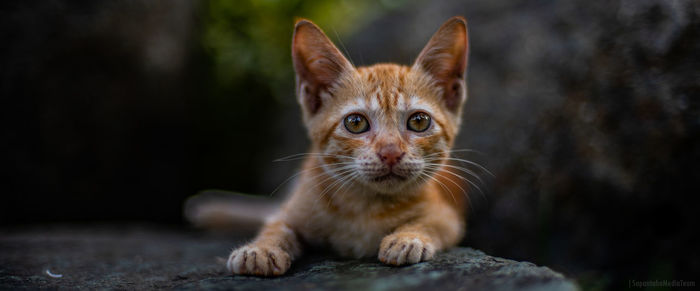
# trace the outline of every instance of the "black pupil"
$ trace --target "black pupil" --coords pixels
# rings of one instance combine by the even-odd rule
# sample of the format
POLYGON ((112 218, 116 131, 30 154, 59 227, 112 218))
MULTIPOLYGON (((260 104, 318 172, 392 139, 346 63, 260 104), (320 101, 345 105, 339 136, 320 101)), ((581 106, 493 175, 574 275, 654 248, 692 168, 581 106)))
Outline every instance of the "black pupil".
POLYGON ((362 117, 361 117, 358 115, 352 115, 348 117, 348 121, 352 127, 356 127, 359 126, 362 121, 362 117))
POLYGON ((426 120, 427 122, 427 117, 423 114, 419 114, 414 117, 415 124, 416 122, 418 125, 422 125, 426 120))

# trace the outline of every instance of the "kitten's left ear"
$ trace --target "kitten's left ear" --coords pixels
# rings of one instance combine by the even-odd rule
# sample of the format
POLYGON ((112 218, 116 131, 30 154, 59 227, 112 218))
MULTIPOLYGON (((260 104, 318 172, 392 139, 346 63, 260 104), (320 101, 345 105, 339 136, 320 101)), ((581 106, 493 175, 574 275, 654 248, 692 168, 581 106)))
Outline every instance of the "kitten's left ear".
POLYGON ((464 74, 467 66, 468 44, 468 36, 466 20, 462 17, 456 15, 444 23, 432 37, 420 54, 413 66, 414 69, 420 69, 429 74, 436 80, 438 85, 443 89, 443 97, 446 107, 453 112, 457 112, 466 98, 466 85, 464 81, 464 74))

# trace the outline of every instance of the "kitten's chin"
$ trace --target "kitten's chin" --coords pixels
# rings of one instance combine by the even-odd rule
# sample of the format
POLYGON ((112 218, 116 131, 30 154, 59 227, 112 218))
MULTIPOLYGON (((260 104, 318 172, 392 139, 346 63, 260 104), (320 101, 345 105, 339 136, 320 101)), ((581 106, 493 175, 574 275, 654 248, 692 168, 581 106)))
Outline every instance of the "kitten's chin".
POLYGON ((393 173, 388 174, 368 179, 365 181, 363 181, 366 186, 375 191, 384 194, 392 194, 404 192, 408 190, 416 188, 419 184, 414 177, 401 176, 393 173))

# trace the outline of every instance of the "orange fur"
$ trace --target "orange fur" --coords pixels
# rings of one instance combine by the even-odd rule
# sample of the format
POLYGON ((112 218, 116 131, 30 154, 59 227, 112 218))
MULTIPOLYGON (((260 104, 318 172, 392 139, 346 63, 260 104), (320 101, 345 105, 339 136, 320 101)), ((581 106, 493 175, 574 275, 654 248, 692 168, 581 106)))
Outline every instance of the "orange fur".
POLYGON ((411 264, 431 259, 436 252, 457 244, 464 234, 464 186, 459 178, 444 167, 460 124, 461 106, 466 99, 466 85, 464 81, 468 49, 466 22, 462 17, 454 17, 446 22, 434 35, 411 67, 389 64, 379 64, 368 67, 354 68, 328 39, 323 32, 310 21, 301 20, 296 23, 292 52, 297 78, 297 93, 312 146, 303 166, 303 174, 289 199, 275 216, 271 217, 254 241, 232 252, 227 266, 235 274, 272 276, 283 274, 289 267, 293 259, 300 255, 303 245, 329 246, 341 255, 353 257, 377 256, 380 261, 392 265, 411 264), (369 127, 364 131, 352 132, 344 126, 344 119, 353 114, 361 116, 369 127), (418 111, 430 117, 429 126, 419 130, 407 126, 407 120, 418 111))

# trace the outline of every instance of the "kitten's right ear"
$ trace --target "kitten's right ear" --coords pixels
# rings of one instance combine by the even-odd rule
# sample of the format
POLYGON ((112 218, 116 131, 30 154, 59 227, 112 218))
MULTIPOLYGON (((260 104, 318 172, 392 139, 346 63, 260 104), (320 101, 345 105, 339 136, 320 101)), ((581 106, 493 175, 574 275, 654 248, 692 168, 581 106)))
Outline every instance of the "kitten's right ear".
POLYGON ((467 59, 469 47, 468 42, 468 34, 466 20, 462 17, 456 16, 445 22, 432 37, 420 54, 413 67, 418 68, 431 75, 433 79, 437 82, 438 86, 442 87, 443 100, 447 108, 455 112, 459 111, 466 98, 466 85, 464 80, 464 76, 467 64, 467 59))
POLYGON ((354 69, 351 64, 332 43, 322 31, 322 30, 309 20, 302 19, 296 22, 292 43, 292 57, 297 77, 297 93, 299 101, 306 112, 310 115, 315 114, 322 107, 324 93, 331 93, 327 90, 337 82, 342 75, 354 69))

